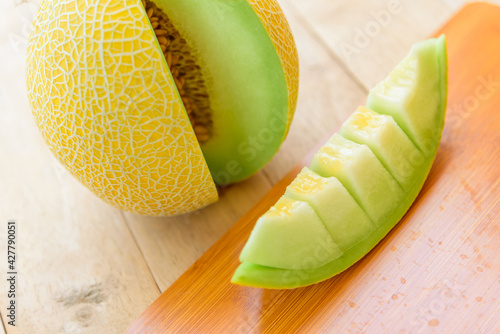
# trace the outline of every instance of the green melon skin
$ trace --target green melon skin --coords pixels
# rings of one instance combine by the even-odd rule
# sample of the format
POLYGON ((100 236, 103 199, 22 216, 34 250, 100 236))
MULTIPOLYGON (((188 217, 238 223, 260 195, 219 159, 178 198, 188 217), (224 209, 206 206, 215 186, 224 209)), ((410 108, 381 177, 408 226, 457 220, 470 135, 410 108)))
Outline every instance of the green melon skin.
POLYGON ((308 203, 291 199, 283 196, 266 214, 259 218, 253 231, 240 256, 240 261, 255 263, 261 265, 286 269, 318 268, 341 256, 342 252, 335 243, 316 213, 308 203), (274 238, 277 234, 280 238, 274 238))
POLYGON ((288 111, 288 95, 285 75, 278 55, 264 26, 247 0, 233 0, 229 1, 213 0, 208 1, 192 0, 154 0, 155 4, 167 15, 181 35, 185 38, 199 62, 209 95, 212 109, 213 130, 212 139, 200 145, 215 183, 221 185, 237 182, 247 178, 262 168, 277 152, 286 135, 288 111))
POLYGON ((323 223, 334 241, 343 252, 360 242, 375 229, 375 226, 367 215, 361 208, 337 178, 333 177, 324 178, 305 167, 297 177, 287 188, 284 196, 306 202, 314 209, 323 223))
MULTIPOLYGON (((445 37, 441 36, 437 39, 431 39, 415 44, 410 53, 415 59, 405 58, 402 63, 410 61, 416 61, 417 65, 411 65, 411 70, 422 72, 414 74, 406 73, 404 78, 421 78, 425 73, 426 82, 418 80, 418 85, 414 85, 404 80, 396 80, 394 72, 390 74, 392 87, 386 88, 387 92, 402 92, 411 85, 413 91, 401 95, 393 94, 394 100, 398 96, 402 99, 418 94, 425 94, 421 97, 413 97, 412 105, 406 105, 405 109, 391 110, 392 113, 379 111, 385 106, 381 105, 374 110, 381 114, 391 115, 400 127, 414 143, 418 136, 411 137, 410 131, 426 133, 429 137, 420 141, 423 145, 417 145, 423 154, 423 160, 414 163, 413 183, 401 193, 396 205, 386 215, 382 214, 379 219, 372 219, 377 227, 366 235, 362 241, 347 249, 343 249, 343 255, 319 268, 292 270, 281 269, 244 262, 237 269, 232 279, 233 283, 247 286, 276 289, 287 289, 305 286, 325 280, 345 270, 369 252, 395 226, 408 210, 420 191, 426 179, 436 155, 444 124, 447 95, 447 66, 446 43, 445 37), (409 111, 419 110, 421 117, 415 124, 403 124, 414 119, 409 111), (424 98, 429 94, 429 99, 424 98)), ((390 147, 382 134, 377 134, 363 139, 371 147, 376 147, 375 151, 379 150, 379 155, 387 157, 386 163, 392 163, 390 158, 390 147)), ((390 109, 399 102, 393 100, 389 105, 390 109)), ((372 90, 368 100, 373 101, 372 94, 378 94, 372 90)), ((403 71, 400 65, 395 69, 396 73, 403 71)), ((353 191, 340 179, 347 190, 353 191)), ((360 195, 357 200, 362 208, 364 203, 359 203, 360 195)), ((385 212, 387 208, 380 208, 381 212, 385 212)), ((356 137, 350 137, 355 140, 362 141, 356 137)), ((332 202, 338 200, 331 197, 332 202)), ((384 132, 383 127, 378 130, 384 132)))

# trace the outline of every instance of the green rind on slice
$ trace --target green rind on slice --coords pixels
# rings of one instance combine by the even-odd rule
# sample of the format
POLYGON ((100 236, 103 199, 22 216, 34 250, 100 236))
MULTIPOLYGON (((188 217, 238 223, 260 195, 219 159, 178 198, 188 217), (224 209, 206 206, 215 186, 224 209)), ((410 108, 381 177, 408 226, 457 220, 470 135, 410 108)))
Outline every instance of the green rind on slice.
POLYGON ((288 289, 300 287, 320 282, 340 273, 351 266, 365 255, 380 242, 399 221, 408 210, 420 191, 434 159, 434 155, 428 158, 416 176, 420 181, 415 185, 413 189, 406 194, 400 203, 384 221, 378 228, 373 231, 361 242, 343 253, 341 257, 319 268, 304 270, 285 270, 264 266, 256 265, 250 262, 243 262, 238 268, 230 281, 236 284, 261 288, 278 289, 288 289))
POLYGON ((261 169, 276 153, 285 137, 288 115, 288 93, 285 75, 279 56, 261 20, 246 0, 218 1, 180 0, 156 0, 155 4, 168 16, 174 26, 185 39, 199 63, 208 92, 212 111, 213 126, 211 139, 200 145, 215 183, 222 185, 243 180, 261 169))
POLYGON ((359 107, 341 127, 340 134, 344 137, 359 144, 364 144, 368 146, 404 190, 408 191, 415 181, 414 174, 423 162, 424 158, 420 151, 399 127, 391 116, 378 114, 371 110, 365 107, 359 107))
MULTIPOLYGON (((436 87, 439 98, 435 101, 436 105, 430 105, 428 109, 423 109, 421 113, 431 113, 423 118, 434 122, 434 132, 431 142, 424 141, 424 158, 421 164, 417 167, 413 177, 415 181, 409 189, 401 194, 397 204, 392 210, 387 217, 380 221, 377 228, 367 235, 365 239, 354 247, 344 251, 342 256, 321 267, 313 269, 287 270, 258 265, 248 262, 242 263, 236 271, 232 279, 233 283, 249 286, 280 289, 293 288, 309 285, 325 280, 343 271, 352 265, 370 251, 400 220, 410 207, 420 191, 425 181, 434 160, 438 147, 438 142, 431 146, 432 142, 439 139, 443 130, 447 91, 447 71, 446 42, 444 37, 439 37, 434 44, 434 49, 430 48, 428 52, 437 56, 434 61, 439 65, 431 64, 431 68, 435 68, 437 74, 429 73, 430 77, 437 76, 438 80, 436 87)), ((405 81, 393 80, 394 84, 402 87, 392 87, 390 91, 405 90, 407 85, 405 81)), ((350 155, 345 152, 338 157, 350 155)), ((352 190, 343 182, 352 195, 352 190)), ((426 86, 425 82, 420 81, 420 85, 426 86)), ((423 72, 427 73, 425 68, 420 68, 423 72)), ((382 192, 381 197, 388 195, 382 192)), ((359 198, 355 199, 360 202, 359 198)))
POLYGON ((370 217, 376 226, 379 226, 398 204, 403 196, 403 191, 397 183, 369 148, 365 145, 357 144, 335 133, 327 144, 322 147, 314 157, 310 167, 315 172, 324 177, 336 177, 345 187, 363 209, 370 217))
POLYGON ((265 266, 288 269, 307 269, 320 267, 341 256, 342 252, 335 243, 316 213, 308 203, 291 199, 283 196, 266 214, 259 218, 248 241, 241 252, 240 262, 250 262, 265 266))
POLYGON ((298 200, 306 202, 315 210, 329 232, 332 238, 342 251, 344 251, 354 246, 365 238, 375 227, 368 216, 352 197, 339 180, 334 177, 324 178, 305 167, 292 183, 286 189, 285 196, 298 200))
POLYGON ((415 44, 405 59, 390 73, 388 77, 374 87, 368 95, 367 106, 378 113, 391 115, 398 124, 427 157, 438 146, 444 121, 444 114, 439 112, 446 103, 446 99, 443 95, 443 90, 446 85, 446 71, 441 60, 446 57, 445 44, 445 37, 441 36, 437 39, 430 39, 415 44))
POLYGON ((442 131, 444 127, 446 107, 447 107, 447 102, 448 94, 447 96, 448 86, 448 63, 446 37, 445 35, 441 35, 438 39, 436 44, 437 52, 437 61, 439 65, 440 76, 439 85, 441 96, 439 107, 437 111, 438 113, 442 114, 441 117, 436 118, 440 121, 436 125, 437 139, 436 137, 438 147, 442 135, 442 131))

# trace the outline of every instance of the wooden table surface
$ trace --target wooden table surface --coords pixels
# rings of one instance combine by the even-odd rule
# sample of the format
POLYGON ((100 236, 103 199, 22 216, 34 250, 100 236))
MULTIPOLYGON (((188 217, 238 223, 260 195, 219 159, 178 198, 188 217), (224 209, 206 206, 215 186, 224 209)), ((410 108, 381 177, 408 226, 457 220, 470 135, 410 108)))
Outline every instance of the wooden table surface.
POLYGON ((432 34, 466 2, 461 0, 395 0, 379 1, 357 0, 280 0, 292 28, 299 50, 301 70, 299 101, 294 123, 281 150, 264 170, 243 183, 224 189, 219 202, 199 212, 174 218, 149 218, 121 212, 100 201, 63 169, 47 149, 33 120, 26 96, 23 73, 26 43, 37 2, 22 0, 0 0, 0 280, 6 282, 6 242, 7 220, 15 219, 18 225, 18 316, 16 329, 7 325, 5 314, 7 300, 5 283, 0 285, 0 311, 3 324, 0 333, 121 333, 167 288, 300 160, 331 133, 366 97, 368 89, 384 77, 408 51, 411 44, 432 34))

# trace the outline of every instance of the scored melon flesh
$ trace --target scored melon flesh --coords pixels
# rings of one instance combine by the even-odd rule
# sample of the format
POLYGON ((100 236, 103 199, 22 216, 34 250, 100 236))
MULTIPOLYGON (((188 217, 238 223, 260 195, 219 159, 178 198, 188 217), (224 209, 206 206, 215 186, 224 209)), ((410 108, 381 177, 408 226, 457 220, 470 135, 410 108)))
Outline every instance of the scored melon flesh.
POLYGON ((368 216, 361 208, 337 178, 333 177, 324 178, 305 167, 291 184, 287 188, 285 196, 306 202, 314 209, 331 235, 332 238, 342 251, 346 250, 354 246, 365 238, 375 227, 368 216))
POLYGON ((383 221, 398 204, 403 193, 400 187, 369 148, 365 145, 357 144, 335 133, 327 144, 323 146, 313 158, 310 168, 321 176, 328 177, 336 177, 341 182, 354 198, 370 217, 376 226, 379 226, 383 221))
POLYGON ((211 118, 213 126, 210 140, 201 143, 201 148, 215 183, 222 185, 239 181, 253 174, 264 166, 278 150, 284 138, 288 125, 288 92, 284 71, 279 57, 266 29, 247 0, 222 1, 176 0, 155 0, 156 5, 165 13, 187 43, 198 60, 208 93, 212 112, 211 118))
POLYGON ((342 136, 354 142, 367 145, 404 190, 409 190, 415 181, 414 175, 418 169, 419 165, 423 163, 424 158, 421 152, 395 122, 391 116, 378 114, 368 108, 360 106, 343 125, 340 131, 342 136))
POLYGON ((265 266, 288 269, 310 269, 320 267, 342 255, 342 251, 337 246, 321 221, 309 204, 286 197, 282 197, 271 209, 258 220, 254 229, 240 256, 242 262, 246 261, 265 266))
MULTIPOLYGON (((294 288, 313 284, 327 279, 343 271, 352 265, 370 251, 399 221, 407 211, 419 193, 425 181, 436 155, 439 142, 433 146, 429 146, 429 150, 425 152, 425 156, 422 163, 416 167, 413 177, 415 181, 411 187, 399 195, 398 202, 385 219, 380 220, 376 229, 370 232, 363 241, 343 252, 342 256, 318 268, 297 270, 288 270, 259 265, 249 262, 243 262, 236 271, 231 281, 237 284, 256 287, 281 289, 286 288, 294 288)), ((443 121, 446 107, 447 83, 447 67, 446 44, 445 37, 433 41, 434 47, 427 49, 429 53, 435 55, 434 61, 438 66, 431 62, 430 67, 435 69, 437 73, 432 73, 424 67, 409 67, 407 71, 417 69, 425 72, 431 77, 436 76, 438 81, 437 88, 438 99, 434 101, 436 105, 429 105, 427 109, 422 109, 420 113, 427 114, 423 118, 435 123, 428 126, 428 128, 436 127, 439 139, 444 125, 443 121)), ((404 85, 399 89, 404 90, 406 85, 403 81, 393 80, 394 85, 404 85)), ((391 194, 381 193, 381 200, 391 194)), ((413 87, 419 92, 423 90, 419 87, 413 87)), ((399 87, 392 87, 391 90, 397 91, 399 87)), ((419 85, 425 85, 425 82, 419 81, 419 85)), ((331 198, 331 201, 336 201, 336 198, 331 198)), ((385 186, 385 191, 390 190, 385 186)), ((408 63, 407 59, 402 63, 408 63)), ((350 190, 343 181, 345 187, 350 190)))
POLYGON ((446 54, 444 36, 437 39, 429 39, 415 44, 405 59, 390 73, 388 77, 375 86, 370 92, 367 99, 367 106, 378 113, 391 115, 398 124, 415 144, 421 149, 426 156, 431 156, 440 139, 444 120, 444 114, 440 112, 446 103, 446 98, 443 94, 443 87, 447 82, 442 76, 443 65, 440 59, 440 54, 446 54))

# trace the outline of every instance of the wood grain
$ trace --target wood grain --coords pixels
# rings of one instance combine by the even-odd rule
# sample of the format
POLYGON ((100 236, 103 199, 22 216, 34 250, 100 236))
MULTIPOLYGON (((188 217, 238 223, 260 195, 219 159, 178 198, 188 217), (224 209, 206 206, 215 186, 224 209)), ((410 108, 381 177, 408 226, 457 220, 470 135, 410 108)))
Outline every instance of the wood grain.
POLYGON ((10 26, 10 34, 0 32, 0 79, 0 168, 0 273, 1 281, 5 283, 7 267, 5 243, 8 219, 15 219, 18 227, 16 248, 18 280, 17 285, 17 314, 16 327, 8 326, 5 310, 8 302, 6 283, 0 284, 0 302, 3 320, 9 333, 113 333, 128 326, 131 320, 159 295, 159 291, 133 238, 119 211, 108 206, 84 188, 56 162, 43 141, 35 124, 27 100, 24 85, 24 48, 25 34, 33 12, 27 4, 15 7, 13 3, 11 7, 3 7, 10 16, 2 20, 2 27, 10 26), (14 44, 12 37, 21 43, 14 44))
POLYGON ((0 325, 1 325, 0 328, 0 334, 4 334, 6 333, 5 330, 5 326, 3 322, 3 318, 0 318, 0 320, 2 323, 0 325))
MULTIPOLYGON (((294 12, 297 16, 301 16, 308 27, 322 42, 346 67, 353 77, 367 89, 371 88, 385 76, 399 61, 406 53, 412 44, 428 36, 442 25, 445 19, 449 17, 463 5, 464 1, 447 0, 443 1, 425 0, 421 1, 401 0, 368 1, 362 0, 341 1, 321 0, 289 0, 295 8, 294 12)), ((495 0, 494 3, 500 4, 500 0, 495 0)))
POLYGON ((261 332, 265 333, 318 332, 437 332, 491 333, 499 330, 500 262, 497 254, 500 249, 500 48, 498 41, 500 8, 483 4, 468 5, 438 33, 447 33, 449 49, 449 105, 443 139, 435 162, 425 186, 407 215, 376 248, 354 266, 334 278, 309 287, 292 290, 271 290, 242 287, 230 284, 229 279, 239 263, 238 255, 256 220, 283 192, 300 167, 296 167, 168 289, 129 327, 129 333, 204 333, 221 332, 234 333, 261 332))

